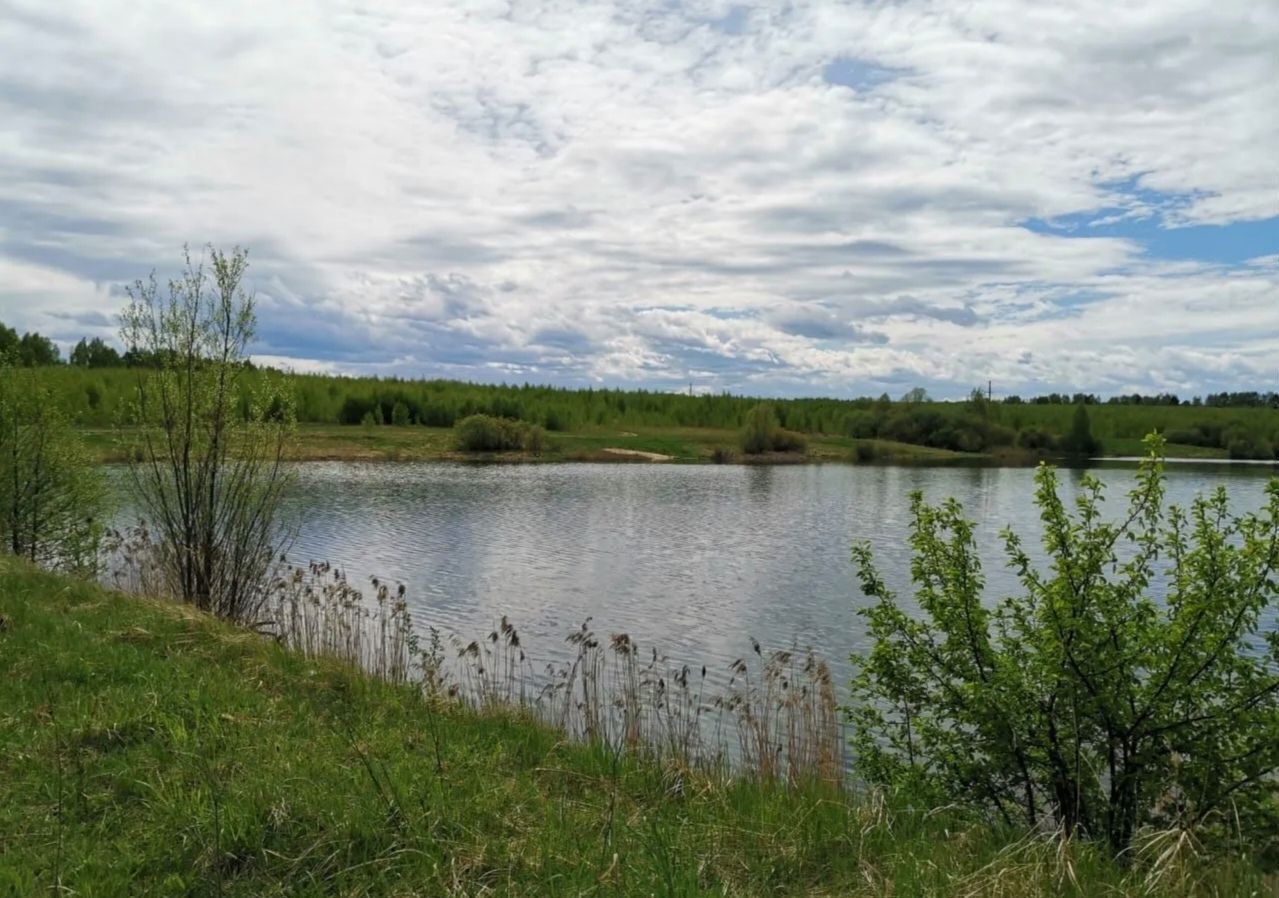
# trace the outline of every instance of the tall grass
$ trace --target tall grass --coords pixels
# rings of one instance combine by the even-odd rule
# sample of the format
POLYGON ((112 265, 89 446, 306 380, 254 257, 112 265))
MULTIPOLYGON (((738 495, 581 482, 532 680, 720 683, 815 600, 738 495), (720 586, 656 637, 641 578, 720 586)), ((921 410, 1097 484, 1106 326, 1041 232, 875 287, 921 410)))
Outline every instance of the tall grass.
MULTIPOLYGON (((722 673, 669 660, 654 647, 643 648, 627 633, 596 634, 589 619, 564 637, 570 653, 566 660, 535 663, 515 626, 505 615, 487 635, 467 641, 428 630, 425 644, 413 624, 404 586, 372 578, 369 593, 352 584, 343 570, 324 561, 295 565, 281 559, 260 618, 241 622, 303 656, 335 658, 390 683, 414 682, 432 701, 462 704, 483 712, 514 711, 531 716, 575 740, 708 773, 742 775, 765 781, 842 783, 845 765, 838 697, 827 663, 812 651, 765 650, 754 640, 752 653, 736 660, 722 673)), ((141 524, 114 536, 110 583, 123 590, 152 597, 166 594, 149 531, 141 524)))
POLYGON ((628 633, 596 634, 589 619, 565 637, 571 658, 538 666, 531 660, 515 626, 505 617, 483 640, 455 641, 454 664, 425 664, 421 682, 431 683, 435 693, 485 711, 497 708, 519 709, 574 739, 708 773, 733 773, 768 781, 841 783, 844 773, 843 743, 835 688, 827 664, 812 652, 765 651, 756 644, 755 655, 735 660, 723 679, 702 666, 674 663, 654 648, 643 649, 628 633))
MULTIPOLYGON (((473 714, 410 686, 385 684, 346 665, 279 649, 271 641, 167 601, 128 600, 0 558, 0 709, 0 896, 72 894, 103 896, 160 895, 562 896, 837 895, 859 898, 992 898, 1220 898, 1273 895, 1277 884, 1246 859, 1206 856, 1187 833, 1148 834, 1127 864, 1115 865, 1094 845, 1052 834, 1007 830, 945 808, 913 808, 891 794, 847 795, 818 782, 789 788, 748 778, 717 779, 593 743, 582 745, 511 713, 473 714)), ((650 651, 636 654, 636 674, 652 659, 650 651)), ((436 637, 438 653, 454 656, 445 639, 436 637)))

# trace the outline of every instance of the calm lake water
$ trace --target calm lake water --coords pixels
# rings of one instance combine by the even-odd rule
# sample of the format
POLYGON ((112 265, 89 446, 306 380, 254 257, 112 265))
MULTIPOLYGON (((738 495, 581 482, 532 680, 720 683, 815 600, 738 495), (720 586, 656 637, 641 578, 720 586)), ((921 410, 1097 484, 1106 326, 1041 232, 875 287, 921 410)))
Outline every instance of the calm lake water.
MULTIPOLYGON (((842 679, 848 653, 863 644, 865 630, 855 610, 866 603, 856 583, 848 549, 855 540, 870 540, 886 582, 909 596, 908 495, 918 489, 934 500, 954 495, 977 522, 992 600, 1017 587, 1005 566, 999 532, 1010 524, 1030 541, 1040 530, 1032 498, 1032 468, 829 466, 774 467, 568 464, 512 465, 311 463, 299 466, 299 488, 290 509, 300 523, 292 559, 327 559, 345 568, 354 583, 375 576, 405 584, 415 622, 468 640, 486 635, 504 613, 519 629, 528 654, 538 665, 570 656, 563 638, 589 616, 598 634, 624 633, 672 659, 721 671, 751 650, 751 636, 769 648, 812 647, 829 659, 842 679)), ((1227 485, 1237 511, 1258 508, 1271 467, 1170 465, 1169 497, 1182 504, 1219 483, 1227 485)), ((1135 478, 1132 465, 1093 469, 1108 484, 1109 510, 1117 515, 1135 478)), ((1064 471, 1063 482, 1070 491, 1078 483, 1079 472, 1064 471)))

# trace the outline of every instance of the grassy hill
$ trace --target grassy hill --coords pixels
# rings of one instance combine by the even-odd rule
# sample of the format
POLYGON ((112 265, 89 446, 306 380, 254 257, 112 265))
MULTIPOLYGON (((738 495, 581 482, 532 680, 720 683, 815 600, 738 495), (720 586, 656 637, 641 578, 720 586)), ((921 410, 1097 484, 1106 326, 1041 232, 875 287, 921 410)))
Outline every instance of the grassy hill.
POLYGON ((1129 869, 1119 869, 1088 848, 1039 835, 997 830, 946 811, 906 810, 872 797, 856 800, 829 787, 726 782, 592 747, 573 744, 517 715, 480 715, 454 706, 432 706, 413 688, 380 683, 340 665, 304 659, 258 637, 171 603, 125 597, 0 558, 0 885, 0 896, 67 895, 281 896, 608 895, 1093 896, 1222 896, 1276 894, 1274 883, 1243 862, 1195 860, 1193 848, 1155 840, 1129 869))

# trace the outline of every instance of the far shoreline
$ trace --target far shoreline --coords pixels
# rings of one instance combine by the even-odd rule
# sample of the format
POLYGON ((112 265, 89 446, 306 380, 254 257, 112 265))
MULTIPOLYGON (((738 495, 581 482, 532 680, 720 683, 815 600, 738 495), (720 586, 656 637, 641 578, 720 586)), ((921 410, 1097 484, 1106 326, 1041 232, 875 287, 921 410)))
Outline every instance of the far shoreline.
MULTIPOLYGON (((286 458, 291 462, 514 464, 635 464, 650 465, 731 464, 747 466, 777 466, 843 464, 862 466, 1032 467, 1044 462, 1064 467, 1134 464, 1142 459, 1139 440, 1119 440, 1112 451, 1083 461, 1058 455, 1009 448, 994 452, 966 453, 883 440, 862 440, 831 434, 807 434, 808 447, 804 452, 774 452, 748 456, 738 449, 736 431, 706 428, 608 428, 548 434, 546 450, 540 453, 517 452, 483 453, 458 451, 451 429, 414 426, 299 425, 296 439, 286 458)), ((79 428, 90 453, 100 463, 126 463, 134 452, 127 429, 79 428)), ((1279 461, 1229 459, 1224 451, 1172 444, 1167 447, 1167 461, 1178 465, 1201 464, 1216 466, 1277 466, 1279 461)))

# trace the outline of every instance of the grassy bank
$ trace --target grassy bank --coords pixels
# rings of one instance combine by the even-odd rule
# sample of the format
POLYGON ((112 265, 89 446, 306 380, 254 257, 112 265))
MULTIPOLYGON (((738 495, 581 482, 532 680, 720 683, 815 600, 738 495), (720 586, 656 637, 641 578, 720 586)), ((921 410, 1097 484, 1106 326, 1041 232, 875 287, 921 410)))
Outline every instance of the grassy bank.
MULTIPOLYGON (((808 450, 802 454, 784 453, 759 457, 742 456, 738 448, 738 432, 730 429, 645 427, 633 429, 593 428, 578 432, 548 433, 546 450, 537 455, 520 452, 493 454, 462 453, 456 450, 453 429, 416 426, 357 426, 302 424, 290 456, 297 461, 452 461, 499 460, 523 462, 645 462, 645 457, 608 451, 640 452, 663 456, 676 463, 816 463, 839 462, 894 464, 953 464, 972 463, 1020 465, 1035 464, 1042 456, 1010 447, 988 453, 966 453, 894 441, 831 435, 808 435, 808 450)), ((83 427, 78 429, 91 453, 101 462, 125 461, 130 451, 129 432, 106 427, 83 427)), ((1195 446, 1169 444, 1168 458, 1215 459, 1227 457, 1223 450, 1195 446)), ((1103 455, 1113 457, 1139 456, 1142 452, 1140 439, 1125 439, 1107 443, 1103 455)))
MULTIPOLYGON (((856 461, 858 444, 871 446, 870 460, 892 463, 941 463, 971 459, 972 455, 910 444, 879 440, 861 440, 840 436, 811 436, 806 454, 782 454, 752 458, 741 456, 736 429, 641 427, 635 429, 591 428, 578 432, 548 433, 546 449, 537 455, 520 452, 492 454, 462 453, 456 449, 453 429, 417 426, 357 426, 301 424, 291 455, 297 461, 470 461, 483 459, 534 462, 630 462, 647 460, 643 456, 624 453, 647 453, 679 463, 706 463, 718 460, 759 463, 830 462, 856 461)), ((88 447, 100 461, 120 461, 129 457, 130 433, 106 427, 86 427, 79 429, 88 447)))
POLYGON ((129 598, 35 571, 5 558, 0 569, 0 895, 160 895, 855 895, 859 896, 1226 895, 1276 894, 1273 884, 1242 863, 1198 864, 1181 851, 1157 861, 1158 842, 1127 872, 1085 847, 991 829, 945 812, 906 812, 875 801, 854 802, 826 787, 790 789, 749 782, 725 783, 564 741, 548 730, 515 716, 430 708, 416 690, 382 684, 334 663, 306 660, 250 634, 169 603, 129 598))

